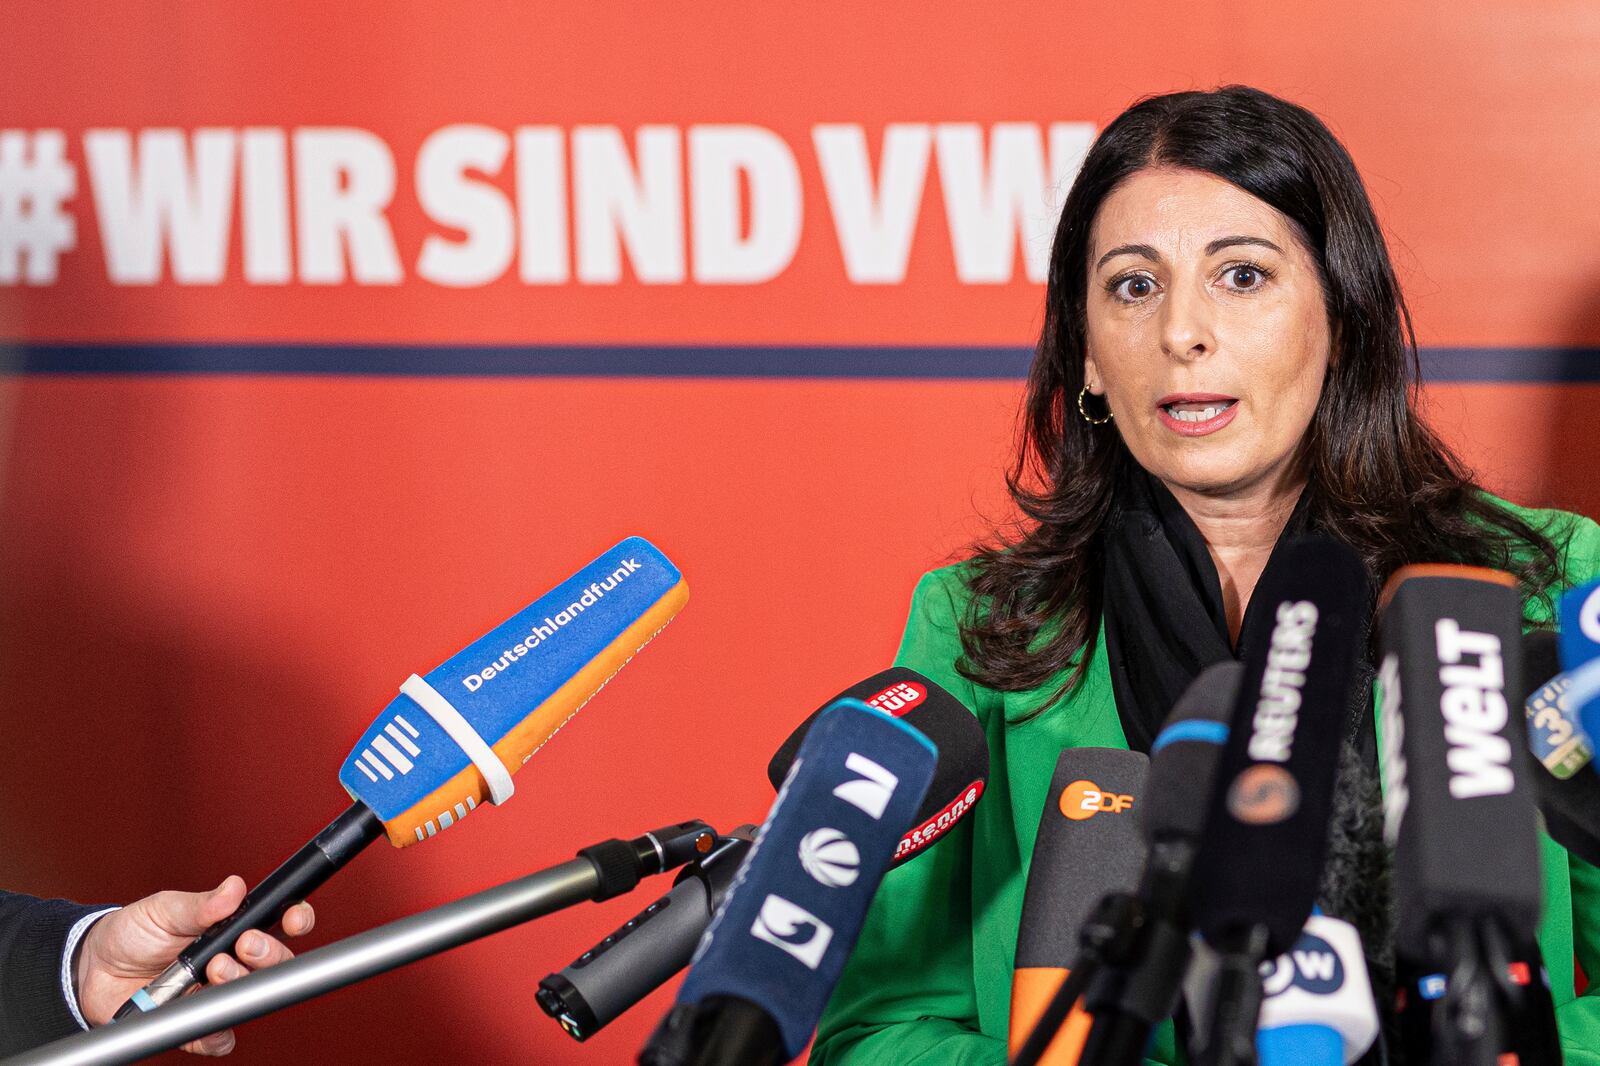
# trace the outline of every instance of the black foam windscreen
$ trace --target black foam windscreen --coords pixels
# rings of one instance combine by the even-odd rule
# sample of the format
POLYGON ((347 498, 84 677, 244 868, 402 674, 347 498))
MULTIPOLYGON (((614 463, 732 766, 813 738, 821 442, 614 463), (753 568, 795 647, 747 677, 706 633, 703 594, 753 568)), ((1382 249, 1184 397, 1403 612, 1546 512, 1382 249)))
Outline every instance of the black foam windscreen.
POLYGON ((1279 955, 1293 945, 1312 909, 1325 857, 1339 751, 1366 629, 1367 574, 1354 550, 1323 535, 1296 537, 1281 547, 1253 593, 1254 604, 1243 635, 1246 658, 1228 735, 1219 761, 1192 883, 1194 924, 1215 948, 1234 951, 1251 930, 1266 931, 1265 955, 1279 955))
POLYGON ((1212 787, 1245 667, 1235 660, 1215 663, 1199 673, 1178 700, 1152 745, 1149 781, 1141 821, 1147 841, 1171 840, 1198 842, 1203 831, 1212 787))
POLYGON ((1561 674, 1559 638, 1555 631, 1538 630, 1522 635, 1522 704, 1541 687, 1561 674))
POLYGON ((1390 580, 1381 621, 1382 720, 1386 785, 1386 834, 1396 849, 1394 880, 1398 910, 1397 949, 1424 962, 1438 955, 1429 939, 1441 920, 1499 918, 1517 939, 1532 938, 1539 913, 1541 881, 1534 802, 1523 772, 1527 742, 1523 708, 1521 606, 1515 578, 1497 571, 1457 566, 1405 567, 1390 580))
POLYGON ((945 689, 916 671, 899 666, 873 675, 834 696, 808 718, 786 739, 769 762, 768 777, 775 789, 781 785, 804 738, 821 712, 843 697, 857 699, 879 711, 902 720, 930 739, 939 751, 935 775, 911 829, 903 837, 893 859, 896 865, 915 857, 971 812, 986 786, 989 769, 989 751, 982 727, 971 711, 945 689))
POLYGON ((1149 760, 1143 753, 1108 748, 1071 748, 1064 751, 1057 763, 1033 848, 1019 927, 1015 969, 1068 968, 1077 954, 1079 930, 1105 894, 1135 890, 1146 859, 1146 851, 1136 818, 1145 794, 1149 760))

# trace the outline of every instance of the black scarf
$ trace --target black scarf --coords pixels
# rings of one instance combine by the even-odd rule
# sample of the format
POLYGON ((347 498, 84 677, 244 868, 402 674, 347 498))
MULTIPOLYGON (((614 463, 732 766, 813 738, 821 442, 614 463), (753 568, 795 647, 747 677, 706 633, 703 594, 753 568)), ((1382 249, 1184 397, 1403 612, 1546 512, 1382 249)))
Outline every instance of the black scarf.
MULTIPOLYGON (((1113 692, 1122 728, 1131 749, 1147 752, 1171 709, 1198 672, 1215 662, 1246 657, 1245 635, 1256 612, 1272 608, 1253 596, 1245 611, 1238 648, 1231 644, 1219 575, 1201 533, 1173 495, 1159 480, 1133 465, 1120 481, 1118 502, 1108 523, 1104 544, 1103 615, 1113 692)), ((1362 684, 1357 684, 1347 716, 1345 734, 1372 768, 1376 766, 1376 740, 1372 722, 1370 681, 1372 670, 1369 651, 1362 656, 1362 684)), ((1292 537, 1310 530, 1309 492, 1302 493, 1260 577, 1263 583, 1283 562, 1281 549, 1292 537)))

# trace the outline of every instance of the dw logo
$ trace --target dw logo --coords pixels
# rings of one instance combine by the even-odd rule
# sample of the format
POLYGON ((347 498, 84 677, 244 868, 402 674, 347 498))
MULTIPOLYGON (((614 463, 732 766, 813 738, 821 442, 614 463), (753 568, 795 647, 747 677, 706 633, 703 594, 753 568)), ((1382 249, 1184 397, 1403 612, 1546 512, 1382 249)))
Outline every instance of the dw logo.
POLYGON ((835 787, 832 795, 851 804, 877 820, 881 818, 898 783, 898 777, 879 764, 853 751, 847 758, 845 764, 848 769, 863 776, 835 787))
POLYGON ((1296 986, 1313 995, 1329 995, 1341 988, 1344 982, 1344 968, 1336 950, 1324 939, 1306 931, 1289 953, 1281 956, 1269 964, 1271 968, 1263 977, 1263 992, 1269 998, 1283 993, 1296 986))
POLYGON ((781 949, 810 969, 816 970, 832 938, 833 929, 806 910, 774 894, 768 894, 750 930, 752 935, 781 949))

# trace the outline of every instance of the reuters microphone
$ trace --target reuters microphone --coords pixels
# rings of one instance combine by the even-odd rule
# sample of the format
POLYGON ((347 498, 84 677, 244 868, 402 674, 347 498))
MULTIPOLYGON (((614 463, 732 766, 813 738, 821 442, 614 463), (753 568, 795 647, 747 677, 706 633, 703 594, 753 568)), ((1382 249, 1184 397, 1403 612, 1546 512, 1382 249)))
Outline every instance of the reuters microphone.
POLYGON ((512 775, 679 612, 689 593, 680 571, 651 543, 635 536, 622 541, 543 596, 424 676, 412 675, 360 739, 340 770, 339 781, 356 803, 254 888, 234 914, 213 926, 185 950, 173 964, 120 1008, 117 1017, 160 1006, 202 981, 207 962, 217 954, 231 951, 243 931, 273 927, 292 903, 303 899, 385 833, 396 848, 417 844, 458 823, 484 803, 503 804, 513 793, 512 775))
POLYGON ((763 1066, 791 1061, 804 1050, 860 932, 873 896, 935 773, 936 754, 931 743, 917 731, 856 701, 840 701, 813 723, 744 866, 701 943, 675 1003, 638 1059, 645 1066, 763 1066))
POLYGON ((1203 1066, 1253 1060, 1261 990, 1259 964, 1291 948, 1312 911, 1326 855, 1338 757, 1370 610, 1366 567, 1350 547, 1321 535, 1295 537, 1279 547, 1252 596, 1256 605, 1242 633, 1245 670, 1211 793, 1204 836, 1195 861, 1192 898, 1194 925, 1219 955, 1219 990, 1210 1040, 1195 1058, 1203 1066))
MULTIPOLYGON (((541 1008, 578 1041, 587 1039, 688 965, 699 939, 722 902, 734 874, 750 848, 749 838, 736 829, 705 859, 685 869, 670 892, 652 904, 562 970, 542 978, 536 998, 541 1008)), ((988 778, 988 748, 982 729, 972 712, 939 685, 914 670, 896 667, 871 676, 834 697, 797 727, 770 762, 768 772, 774 788, 781 787, 810 728, 838 699, 857 698, 873 709, 904 722, 930 739, 938 750, 935 775, 913 823, 897 844, 891 868, 913 860, 974 810, 988 778)))

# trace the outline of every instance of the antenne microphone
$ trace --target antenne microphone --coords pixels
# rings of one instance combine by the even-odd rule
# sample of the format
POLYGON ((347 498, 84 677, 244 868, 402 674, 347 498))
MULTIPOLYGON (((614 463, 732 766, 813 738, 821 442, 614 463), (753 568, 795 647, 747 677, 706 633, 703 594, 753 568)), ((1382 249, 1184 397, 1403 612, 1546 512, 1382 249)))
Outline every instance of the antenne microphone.
MULTIPOLYGON (((1237 696, 1243 664, 1229 660, 1205 668, 1182 693, 1151 747, 1148 779, 1136 814, 1141 835, 1133 852, 1144 857, 1134 879, 1107 890, 1121 898, 1103 899, 1092 923, 1073 919, 1064 931, 1070 937, 1082 926, 1091 938, 1084 944, 1085 960, 1107 975, 1085 974, 1079 961, 1072 971, 1087 990, 1084 1008, 1068 1014, 1078 991, 1066 983, 1065 969, 1054 981, 1049 1005, 1041 1010, 1024 998, 1020 982, 1014 984, 1012 1024, 1013 1064, 1089 1062, 1086 1045, 1094 1029, 1096 1054, 1120 1045, 1143 1049, 1154 1026, 1173 1013, 1190 952, 1188 907, 1189 875, 1201 836, 1216 767, 1237 696), (1018 1018, 1022 1004, 1030 1008, 1034 1030, 1023 1042, 1021 1034, 1031 1018, 1018 1018)), ((1074 944, 1064 943, 1051 946, 1061 960, 1073 958, 1074 944)), ((1028 928, 1028 905, 1025 898, 1023 928, 1028 928)), ((1023 957, 1019 940, 1019 979, 1023 957)))
POLYGON ((1511 711, 1522 694, 1521 608, 1516 579, 1502 572, 1462 566, 1431 565, 1401 568, 1385 588, 1381 628, 1386 835, 1396 850, 1394 871, 1398 916, 1396 950, 1411 963, 1445 970, 1449 988, 1434 1010, 1432 1061, 1455 1063, 1494 1063, 1506 1048, 1501 1016, 1506 1006, 1521 1008, 1524 996, 1505 977, 1517 946, 1533 941, 1539 913, 1541 882, 1533 798, 1517 771, 1526 751, 1526 725, 1511 711))
POLYGON ((1146 855, 1138 823, 1145 799, 1149 758, 1141 752, 1102 748, 1068 748, 1061 754, 1052 777, 1031 856, 1019 926, 1012 987, 1009 1050, 1014 1064, 1076 1062, 1090 1019, 1080 1010, 1072 1010, 1077 995, 1098 964, 1093 943, 1080 946, 1084 929, 1107 896, 1127 896, 1135 889, 1146 855))
POLYGON ((115 1017, 156 1008, 203 981, 206 964, 217 954, 230 951, 245 930, 272 928, 292 904, 303 899, 384 833, 397 848, 416 844, 455 824, 485 801, 501 804, 513 794, 512 775, 679 612, 689 593, 680 571, 648 541, 633 536, 614 546, 554 589, 422 677, 412 675, 347 756, 338 778, 355 803, 247 894, 238 911, 204 932, 171 966, 122 1005, 115 1017))
POLYGON ((1222 750, 1192 880, 1192 914, 1195 927, 1220 955, 1217 1011, 1198 1061, 1204 1066, 1248 1062, 1253 1058, 1261 994, 1260 963, 1291 948, 1312 911, 1327 849, 1339 750, 1365 634, 1367 572, 1350 547, 1319 534, 1294 538, 1280 547, 1252 595, 1255 604, 1244 630, 1245 666, 1229 732, 1222 750))
POLYGON ((791 1061, 804 1050, 863 925, 872 898, 933 777, 937 758, 932 744, 916 730, 857 701, 842 699, 813 723, 745 864, 701 943, 673 1007, 640 1054, 644 1066, 760 1066, 791 1061))
MULTIPOLYGON (((541 979, 536 997, 540 1007, 578 1041, 587 1039, 688 965, 700 938, 723 899, 733 875, 750 847, 736 829, 710 856, 681 873, 674 888, 564 968, 541 979)), ((840 699, 857 698, 876 710, 900 719, 933 741, 938 750, 935 775, 913 823, 897 845, 891 868, 913 860, 971 811, 981 795, 988 775, 988 746, 977 718, 954 696, 918 672, 898 667, 878 673, 844 691, 811 715, 788 737, 768 766, 774 789, 781 786, 807 733, 820 714, 840 699)))

